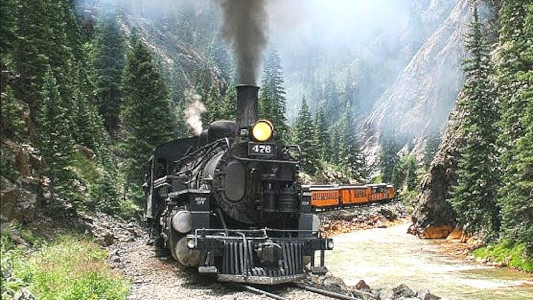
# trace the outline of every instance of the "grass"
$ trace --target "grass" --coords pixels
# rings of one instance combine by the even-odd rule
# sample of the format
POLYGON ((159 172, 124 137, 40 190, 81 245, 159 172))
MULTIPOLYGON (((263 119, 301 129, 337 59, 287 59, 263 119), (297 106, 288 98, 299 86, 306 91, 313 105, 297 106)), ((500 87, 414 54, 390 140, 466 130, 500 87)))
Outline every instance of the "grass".
POLYGON ((46 241, 39 249, 32 252, 18 248, 10 238, 10 234, 2 231, 2 276, 1 280, 2 288, 2 299, 10 299, 19 289, 26 288, 38 299, 126 299, 128 291, 128 282, 108 268, 105 262, 108 253, 94 242, 86 238, 74 235, 63 235, 55 238, 51 241, 46 241))
POLYGON ((509 240, 503 240, 498 243, 482 247, 474 251, 474 254, 476 257, 489 259, 498 262, 504 263, 505 265, 529 272, 533 272, 533 259, 526 257, 526 248, 524 243, 519 243, 509 240))

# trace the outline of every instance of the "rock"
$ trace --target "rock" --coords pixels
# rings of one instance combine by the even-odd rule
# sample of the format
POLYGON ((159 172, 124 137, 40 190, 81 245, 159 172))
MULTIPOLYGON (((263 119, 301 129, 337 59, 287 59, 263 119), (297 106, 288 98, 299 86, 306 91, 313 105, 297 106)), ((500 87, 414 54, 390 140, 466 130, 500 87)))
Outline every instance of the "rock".
POLYGON ((397 218, 396 214, 390 209, 388 208, 382 208, 377 212, 386 218, 390 221, 391 221, 397 218))
POLYGON ((328 290, 336 292, 343 293, 348 290, 347 286, 341 278, 335 277, 327 274, 322 283, 328 290))
POLYGON ((453 230, 454 227, 450 225, 442 225, 440 226, 431 226, 427 227, 424 231, 421 232, 417 235, 421 238, 432 239, 443 239, 447 237, 453 230))
POLYGON ((35 298, 31 293, 30 291, 25 288, 22 288, 21 290, 16 293, 13 299, 16 300, 34 300, 35 298))
POLYGON ((379 299, 386 300, 392 300, 396 299, 392 290, 380 290, 379 293, 379 299))
POLYGON ((404 284, 402 284, 392 289, 394 296, 393 300, 394 299, 399 299, 403 297, 403 298, 416 297, 416 293, 412 290, 406 285, 404 284))
POLYGON ((418 291, 416 295, 418 299, 425 300, 437 300, 441 299, 440 297, 435 295, 431 294, 429 290, 425 289, 426 290, 422 290, 418 291))
POLYGON ((76 144, 75 147, 80 153, 88 159, 92 161, 96 161, 96 156, 93 150, 90 149, 85 146, 78 144, 76 144))
POLYGON ((456 240, 461 239, 461 238, 464 234, 462 229, 458 226, 457 225, 449 235, 448 235, 446 239, 449 240, 456 240))
POLYGON ((1 199, 1 209, 2 213, 7 220, 11 220, 15 219, 24 222, 34 220, 35 214, 36 213, 35 209, 37 201, 37 195, 25 189, 19 187, 2 178, 2 189, 0 193, 1 199))
POLYGON ((113 244, 115 240, 115 237, 113 233, 108 230, 104 230, 103 233, 100 234, 101 240, 104 246, 109 246, 113 244))
POLYGON ((357 290, 361 290, 367 292, 371 292, 371 288, 368 286, 364 280, 360 280, 356 285, 355 287, 357 290))
POLYGON ((457 181, 456 169, 459 157, 459 149, 464 141, 460 133, 460 127, 462 115, 461 109, 457 109, 452 112, 448 125, 434 159, 431 164, 429 171, 422 180, 420 187, 421 192, 417 197, 414 203, 414 210, 412 214, 412 224, 407 232, 421 237, 430 238, 444 238, 454 230, 456 224, 455 219, 455 214, 452 207, 447 201, 450 189, 457 181), (442 235, 447 232, 446 236, 442 235))

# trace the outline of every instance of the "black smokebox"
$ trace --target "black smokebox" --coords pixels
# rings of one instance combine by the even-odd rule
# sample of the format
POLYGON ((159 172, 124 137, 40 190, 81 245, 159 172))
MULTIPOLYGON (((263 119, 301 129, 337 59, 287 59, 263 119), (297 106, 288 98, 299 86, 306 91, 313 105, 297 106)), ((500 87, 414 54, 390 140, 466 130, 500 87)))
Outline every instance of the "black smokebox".
POLYGON ((257 121, 258 107, 258 95, 259 87, 254 85, 240 84, 236 86, 237 92, 237 124, 239 128, 246 127, 250 126, 257 121))

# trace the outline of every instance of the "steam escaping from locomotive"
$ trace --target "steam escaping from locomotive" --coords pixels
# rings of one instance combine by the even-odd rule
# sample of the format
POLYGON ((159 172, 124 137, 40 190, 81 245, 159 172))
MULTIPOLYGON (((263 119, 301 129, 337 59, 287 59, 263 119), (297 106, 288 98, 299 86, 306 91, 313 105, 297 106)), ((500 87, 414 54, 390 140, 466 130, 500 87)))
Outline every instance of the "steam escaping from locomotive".
POLYGON ((193 134, 197 137, 202 132, 203 126, 201 118, 201 114, 206 111, 206 107, 201 100, 201 96, 197 94, 192 93, 189 95, 190 101, 189 106, 185 109, 184 113, 186 118, 186 122, 190 129, 193 134))
POLYGON ((262 54, 267 42, 266 32, 267 14, 265 0, 221 0, 220 3, 223 13, 224 22, 222 30, 222 34, 227 43, 232 47, 236 56, 239 79, 240 83, 252 85, 256 83, 256 78, 260 65, 262 54))

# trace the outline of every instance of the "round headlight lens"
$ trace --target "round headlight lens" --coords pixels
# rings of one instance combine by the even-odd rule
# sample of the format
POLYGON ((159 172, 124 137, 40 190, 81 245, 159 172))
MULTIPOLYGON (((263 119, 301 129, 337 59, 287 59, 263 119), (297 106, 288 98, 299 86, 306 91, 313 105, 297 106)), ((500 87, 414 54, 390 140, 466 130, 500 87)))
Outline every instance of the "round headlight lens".
POLYGON ((270 121, 264 120, 260 120, 252 126, 252 135, 255 140, 260 142, 264 142, 268 140, 272 137, 273 133, 273 126, 270 121))

